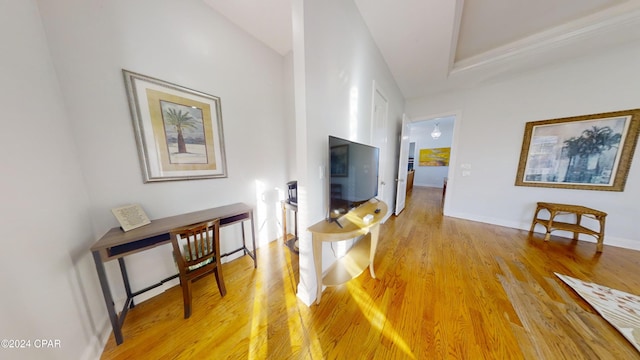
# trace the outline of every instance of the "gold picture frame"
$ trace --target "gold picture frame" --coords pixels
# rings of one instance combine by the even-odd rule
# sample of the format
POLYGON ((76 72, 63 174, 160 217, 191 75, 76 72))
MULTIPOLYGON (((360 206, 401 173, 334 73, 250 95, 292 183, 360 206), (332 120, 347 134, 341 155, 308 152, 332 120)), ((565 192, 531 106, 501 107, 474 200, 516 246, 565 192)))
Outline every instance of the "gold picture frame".
POLYGON ((125 82, 143 176, 144 183, 162 181, 220 178, 227 177, 227 173, 220 98, 161 80, 123 69, 125 82))
POLYGON ((563 118, 531 122, 526 123, 515 186, 526 186, 607 191, 623 191, 637 141, 640 122, 640 109, 628 110, 563 118))

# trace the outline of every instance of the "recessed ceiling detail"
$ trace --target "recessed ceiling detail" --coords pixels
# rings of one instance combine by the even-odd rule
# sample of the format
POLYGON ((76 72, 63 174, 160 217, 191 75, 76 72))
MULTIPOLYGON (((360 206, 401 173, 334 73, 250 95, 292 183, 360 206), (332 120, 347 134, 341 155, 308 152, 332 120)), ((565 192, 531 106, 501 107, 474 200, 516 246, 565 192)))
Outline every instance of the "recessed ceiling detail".
POLYGON ((464 2, 455 58, 456 62, 517 41, 537 33, 566 24, 596 13, 612 6, 626 2, 626 0, 564 0, 560 2, 556 0, 469 0, 464 2))
MULTIPOLYGON (((417 0, 387 1, 353 0, 406 99, 418 98, 451 89, 475 86, 487 81, 494 81, 549 64, 604 51, 613 46, 640 40, 640 0, 417 0)), ((291 0, 202 0, 237 25, 282 55, 287 53, 292 49, 291 0)))

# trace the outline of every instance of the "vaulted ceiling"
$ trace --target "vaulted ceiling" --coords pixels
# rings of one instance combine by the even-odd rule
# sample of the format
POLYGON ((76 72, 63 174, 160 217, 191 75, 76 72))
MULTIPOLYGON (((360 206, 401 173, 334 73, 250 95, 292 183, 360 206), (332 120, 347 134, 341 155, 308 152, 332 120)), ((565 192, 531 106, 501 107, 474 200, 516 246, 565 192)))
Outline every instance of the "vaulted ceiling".
MULTIPOLYGON (((469 87, 485 82, 496 81, 507 76, 555 62, 573 59, 625 43, 640 41, 640 0, 410 0, 388 1, 354 0, 362 16, 402 92, 406 99, 417 98, 454 88, 469 87)), ((283 55, 291 51, 291 0, 203 0, 214 9, 267 45, 283 55)))

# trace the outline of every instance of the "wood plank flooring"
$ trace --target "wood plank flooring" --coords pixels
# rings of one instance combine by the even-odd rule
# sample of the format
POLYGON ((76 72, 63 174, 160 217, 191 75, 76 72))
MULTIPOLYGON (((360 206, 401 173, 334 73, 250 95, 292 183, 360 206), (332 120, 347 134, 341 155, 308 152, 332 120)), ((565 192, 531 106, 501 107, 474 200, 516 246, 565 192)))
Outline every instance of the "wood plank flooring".
POLYGON ((298 258, 279 239, 259 251, 259 268, 255 271, 249 256, 222 265, 228 294, 221 299, 212 275, 193 284, 193 313, 190 319, 183 319, 181 291, 178 286, 137 306, 129 312, 123 330, 125 342, 117 347, 112 336, 105 347, 102 359, 481 359, 640 359, 640 355, 631 344, 567 286, 554 276, 555 272, 640 295, 640 252, 605 245, 603 253, 597 254, 593 243, 552 236, 550 242, 544 242, 542 233, 529 236, 529 232, 441 216, 441 189, 415 187, 407 201, 407 207, 399 217, 392 216, 381 228, 380 242, 375 263, 378 279, 371 279, 368 271, 344 285, 326 288, 320 305, 306 306, 295 297, 298 280, 298 258))

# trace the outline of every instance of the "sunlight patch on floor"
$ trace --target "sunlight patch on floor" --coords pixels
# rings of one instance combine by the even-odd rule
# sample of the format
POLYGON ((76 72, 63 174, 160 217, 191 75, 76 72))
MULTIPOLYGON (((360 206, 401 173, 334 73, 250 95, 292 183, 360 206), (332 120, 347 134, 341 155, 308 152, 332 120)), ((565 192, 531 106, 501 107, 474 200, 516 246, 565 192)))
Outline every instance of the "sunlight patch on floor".
POLYGON ((374 328, 379 331, 392 342, 411 359, 415 359, 415 356, 406 342, 387 320, 385 315, 377 308, 367 293, 361 289, 360 284, 351 283, 347 283, 346 286, 353 299, 356 301, 362 312, 374 328))
POLYGON ((248 357, 249 360, 258 359, 266 359, 268 348, 266 338, 267 334, 265 322, 266 322, 266 318, 267 300, 263 290, 263 281, 257 280, 254 294, 253 311, 250 336, 249 340, 250 342, 248 357))
MULTIPOLYGON (((290 254, 285 254, 286 258, 286 265, 287 273, 281 272, 283 280, 282 283, 284 284, 283 288, 286 307, 289 311, 287 320, 290 344, 291 349, 294 349, 302 347, 302 341, 303 337, 300 336, 299 331, 303 326, 301 318, 298 316, 299 312, 297 301, 298 301, 294 291, 287 286, 290 284, 289 278, 293 276, 290 262, 291 260, 290 254), (295 309, 295 312, 294 312, 290 309, 295 309)), ((289 251, 287 248, 285 251, 289 251)))
POLYGON ((287 322, 288 326, 290 345, 292 353, 296 350, 308 347, 308 353, 315 355, 322 355, 322 349, 318 337, 311 334, 305 322, 306 316, 300 311, 300 301, 297 297, 295 279, 291 261, 298 261, 298 256, 292 256, 287 248, 285 252, 287 273, 282 273, 283 279, 286 307, 289 311, 287 322), (286 285, 291 285, 290 287, 286 285))

